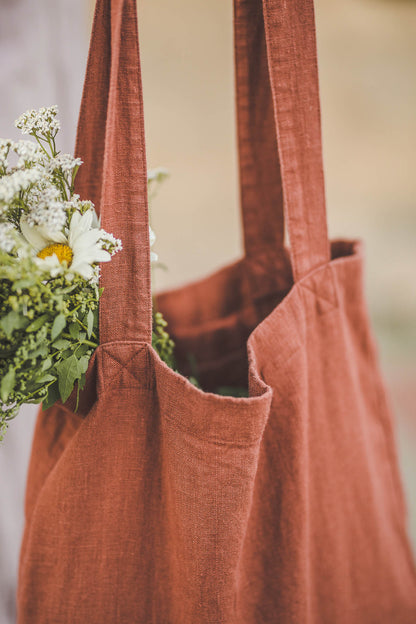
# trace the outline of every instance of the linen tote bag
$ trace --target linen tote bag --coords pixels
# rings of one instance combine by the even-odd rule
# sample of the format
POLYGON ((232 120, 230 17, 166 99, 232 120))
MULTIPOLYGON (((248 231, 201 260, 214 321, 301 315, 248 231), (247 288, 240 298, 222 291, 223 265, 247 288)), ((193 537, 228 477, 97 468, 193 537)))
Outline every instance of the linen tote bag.
POLYGON ((78 192, 96 202, 105 228, 123 240, 124 250, 102 268, 101 284, 105 289, 100 310, 100 345, 91 364, 79 412, 74 414, 71 401, 39 413, 28 479, 25 534, 22 547, 18 596, 19 624, 254 624, 295 623, 411 624, 416 616, 416 580, 405 528, 405 511, 396 458, 392 427, 363 296, 361 246, 355 241, 328 242, 325 210, 313 0, 235 0, 235 42, 239 156, 245 251, 243 259, 195 284, 160 295, 158 304, 177 343, 179 365, 187 375, 187 354, 194 354, 203 390, 197 389, 183 376, 166 367, 151 347, 151 297, 143 110, 135 0, 97 0, 78 134, 77 153, 86 162, 80 172, 78 192), (249 398, 234 398, 211 393, 216 387, 248 384, 249 398), (289 236, 289 250, 284 247, 285 227, 289 236))

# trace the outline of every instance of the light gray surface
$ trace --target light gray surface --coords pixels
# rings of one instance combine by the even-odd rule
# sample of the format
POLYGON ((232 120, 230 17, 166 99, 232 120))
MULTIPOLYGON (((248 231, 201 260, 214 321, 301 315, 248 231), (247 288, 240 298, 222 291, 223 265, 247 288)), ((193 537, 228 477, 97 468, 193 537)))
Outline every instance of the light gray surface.
MULTIPOLYGON (((0 0, 0 86, 1 90, 0 119, 0 137, 18 138, 19 134, 13 125, 14 120, 27 109, 59 104, 62 129, 59 135, 59 145, 63 152, 72 152, 87 52, 88 34, 88 0, 0 0)), ((24 489, 31 442, 37 407, 25 406, 17 418, 11 424, 4 443, 0 446, 0 624, 11 624, 15 622, 15 596, 18 559, 23 523, 24 489)))
POLYGON ((31 442, 35 420, 36 410, 33 406, 24 406, 16 420, 12 423, 6 440, 0 450, 0 592, 0 624, 8 624, 15 621, 15 595, 19 550, 24 518, 23 513, 23 502, 25 482, 31 442))

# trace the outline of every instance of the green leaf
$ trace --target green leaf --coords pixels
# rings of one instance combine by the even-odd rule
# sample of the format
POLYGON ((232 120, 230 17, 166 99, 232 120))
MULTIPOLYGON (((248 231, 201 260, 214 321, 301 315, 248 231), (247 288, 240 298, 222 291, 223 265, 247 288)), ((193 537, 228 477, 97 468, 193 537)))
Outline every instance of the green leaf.
POLYGON ((55 319, 52 326, 51 333, 51 340, 54 341, 59 335, 62 332, 66 325, 66 319, 65 315, 61 313, 55 319))
POLYGON ((247 388, 238 386, 221 386, 216 389, 215 393, 224 396, 228 396, 240 398, 249 396, 247 388))
POLYGON ((43 400, 42 405, 42 409, 43 411, 49 408, 50 407, 59 400, 60 396, 58 382, 53 383, 48 389, 48 393, 47 397, 43 400))
MULTIPOLYGON (((86 354, 91 351, 91 346, 87 344, 84 343, 77 347, 76 352, 78 358, 80 359, 86 354)), ((90 357, 91 353, 89 356, 90 357)))
POLYGON ((82 373, 79 367, 79 362, 75 355, 73 355, 63 361, 57 366, 59 390, 62 402, 65 403, 72 391, 76 380, 80 377, 82 373))
POLYGON ((36 280, 32 278, 25 278, 27 279, 22 279, 17 281, 12 285, 12 289, 15 291, 19 290, 33 286, 36 282, 36 280))
POLYGON ((90 358, 87 356, 82 356, 78 361, 78 365, 80 373, 83 374, 87 371, 89 363, 90 358))
POLYGON ((47 343, 43 343, 38 346, 32 351, 28 351, 27 353, 27 357, 33 359, 34 359, 40 356, 45 357, 47 357, 46 356, 48 352, 48 347, 47 343))
POLYGON ((10 394, 14 388, 15 384, 15 370, 11 368, 6 375, 2 378, 0 386, 0 395, 3 402, 6 404, 10 394))
POLYGON ((79 336, 80 330, 80 325, 77 323, 71 323, 71 325, 69 327, 69 332, 71 336, 74 340, 77 340, 79 336))
POLYGON ((68 294, 75 290, 78 286, 79 285, 75 284, 68 287, 60 289, 57 292, 60 294, 68 294))
POLYGON ((55 380, 55 376, 49 374, 45 374, 40 377, 36 379, 36 384, 45 384, 47 383, 55 380))
POLYGON ((78 386, 79 390, 82 390, 85 386, 86 380, 86 376, 87 375, 83 374, 78 382, 78 386))
POLYGON ((26 327, 28 323, 28 319, 20 314, 16 311, 12 310, 6 316, 1 319, 0 324, 5 333, 7 338, 11 338, 13 331, 17 329, 22 329, 26 327))
POLYGON ((42 402, 42 397, 38 395, 36 395, 27 400, 26 398, 25 403, 30 404, 38 404, 42 402))
POLYGON ((43 314, 32 322, 26 329, 27 332, 33 332, 38 331, 47 320, 49 315, 47 314, 43 314))
POLYGON ((62 338, 58 338, 58 339, 54 341, 52 346, 57 349, 59 350, 63 350, 68 348, 70 345, 71 344, 70 341, 62 338))
POLYGON ((43 361, 41 368, 41 371, 45 371, 52 367, 53 362, 51 358, 49 357, 43 361))
POLYGON ((90 339, 92 334, 94 323, 94 314, 92 310, 90 309, 87 316, 87 334, 89 339, 90 339))

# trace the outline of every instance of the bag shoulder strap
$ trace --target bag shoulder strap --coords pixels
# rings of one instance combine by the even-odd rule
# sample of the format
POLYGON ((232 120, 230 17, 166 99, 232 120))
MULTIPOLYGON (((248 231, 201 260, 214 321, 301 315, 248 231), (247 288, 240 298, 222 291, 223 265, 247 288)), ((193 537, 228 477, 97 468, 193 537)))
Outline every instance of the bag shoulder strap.
POLYGON ((270 82, 262 5, 261 1, 249 2, 234 0, 234 40, 237 129, 240 182, 240 199, 245 252, 248 257, 256 257, 265 247, 283 249, 284 241, 283 195, 273 104, 270 82))
POLYGON ((318 74, 313 0, 234 0, 238 132, 239 138, 241 196, 246 255, 254 255, 265 246, 283 247, 284 221, 289 235, 291 259, 295 281, 299 280, 315 268, 327 263, 330 257, 327 228, 322 153, 318 74))
POLYGON ((101 265, 100 285, 105 289, 100 302, 100 343, 128 340, 151 343, 152 312, 147 192, 147 172, 144 133, 143 99, 141 82, 137 24, 137 9, 135 0, 97 0, 93 23, 89 54, 77 132, 76 153, 84 162, 77 175, 77 191, 82 197, 93 201, 100 216, 102 227, 122 240, 123 250, 109 262, 101 265))

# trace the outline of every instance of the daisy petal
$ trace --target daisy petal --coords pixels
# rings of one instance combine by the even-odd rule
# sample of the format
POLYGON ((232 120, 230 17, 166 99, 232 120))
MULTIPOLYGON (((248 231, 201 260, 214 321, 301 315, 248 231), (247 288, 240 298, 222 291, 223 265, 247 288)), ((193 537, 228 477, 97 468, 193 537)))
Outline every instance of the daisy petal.
POLYGON ((51 243, 39 230, 39 228, 33 227, 28 224, 26 216, 22 216, 20 220, 20 226, 22 233, 26 239, 33 248, 37 251, 39 251, 51 243))

